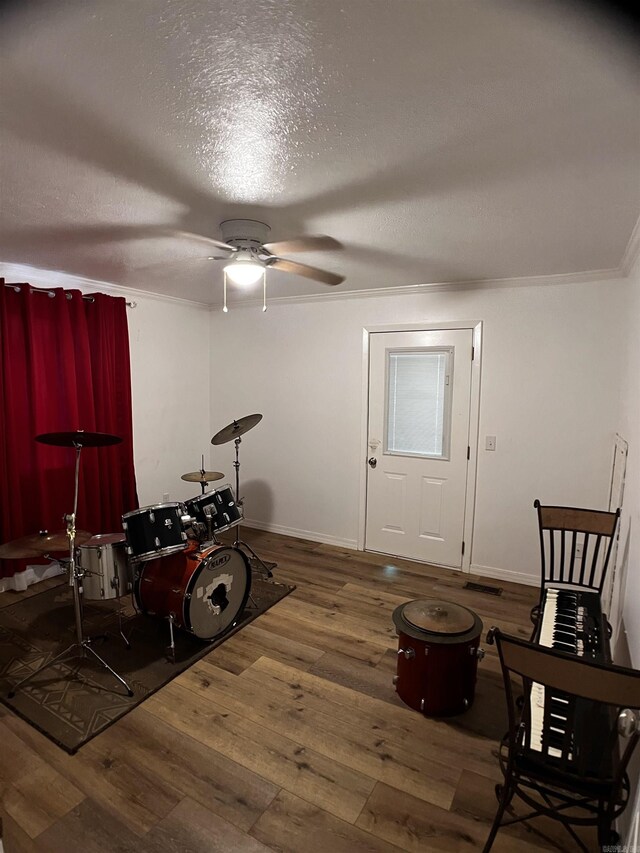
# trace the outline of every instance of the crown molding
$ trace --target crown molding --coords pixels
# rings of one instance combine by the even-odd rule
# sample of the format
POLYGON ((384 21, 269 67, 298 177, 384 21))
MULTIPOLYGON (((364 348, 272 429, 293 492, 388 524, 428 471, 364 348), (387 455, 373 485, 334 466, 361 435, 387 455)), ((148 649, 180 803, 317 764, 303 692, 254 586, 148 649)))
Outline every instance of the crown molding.
MULTIPOLYGON (((325 294, 302 294, 279 297, 267 297, 267 308, 273 304, 285 304, 352 299, 424 294, 437 292, 500 289, 528 287, 555 286, 610 281, 624 278, 620 269, 610 269, 573 273, 490 280, 484 279, 461 281, 437 282, 425 284, 349 291, 332 291, 325 294)), ((262 299, 243 299, 242 302, 228 302, 229 312, 242 308, 254 308, 262 305, 262 299)), ((212 311, 221 310, 221 304, 209 306, 212 311)))
MULTIPOLYGON (((622 265, 617 269, 597 270, 559 274, 498 279, 482 279, 459 281, 446 281, 394 287, 373 288, 348 291, 333 291, 320 294, 293 294, 289 296, 268 297, 267 306, 277 304, 291 304, 335 300, 377 298, 453 291, 486 290, 527 287, 555 286, 608 281, 627 278, 640 251, 640 222, 639 218, 627 247, 622 265)), ((74 287, 88 293, 98 290, 130 298, 135 297, 182 304, 205 309, 211 312, 222 311, 221 303, 202 302, 83 277, 58 271, 40 269, 26 265, 0 262, 0 276, 13 278, 18 281, 27 281, 35 286, 48 287, 74 287)), ((230 311, 262 306, 262 300, 257 298, 228 303, 230 311)))
POLYGON ((200 308, 211 309, 211 304, 183 298, 92 279, 61 271, 41 269, 26 265, 4 262, 0 261, 0 277, 4 277, 9 284, 11 279, 20 283, 28 283, 36 287, 50 288, 61 287, 68 289, 77 289, 87 294, 98 291, 131 299, 136 298, 158 301, 184 304, 200 308))

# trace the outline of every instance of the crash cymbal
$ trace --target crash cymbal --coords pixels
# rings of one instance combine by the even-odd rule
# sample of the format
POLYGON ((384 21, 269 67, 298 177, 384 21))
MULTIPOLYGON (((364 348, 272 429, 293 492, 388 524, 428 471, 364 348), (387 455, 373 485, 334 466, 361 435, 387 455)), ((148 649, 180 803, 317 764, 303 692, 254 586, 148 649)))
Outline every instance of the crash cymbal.
POLYGON ((235 420, 215 434, 211 440, 212 445, 219 445, 235 439, 247 432, 259 423, 262 418, 262 414, 253 414, 244 417, 239 420, 235 420))
MULTIPOLYGON (((44 530, 6 543, 0 546, 0 559, 15 559, 41 557, 45 554, 65 551, 69 550, 69 542, 66 530, 51 532, 44 530)), ((76 530, 75 542, 77 546, 85 543, 93 537, 89 531, 76 530)))
POLYGON ((222 478, 225 476, 222 472, 212 471, 198 471, 196 472, 191 472, 181 475, 181 479, 188 482, 201 483, 208 483, 222 478))
POLYGON ((68 432, 47 433, 36 436, 35 440, 41 443, 58 446, 77 447, 75 446, 88 447, 97 447, 111 445, 122 442, 122 438, 118 436, 105 433, 91 432, 80 430, 76 431, 68 432))

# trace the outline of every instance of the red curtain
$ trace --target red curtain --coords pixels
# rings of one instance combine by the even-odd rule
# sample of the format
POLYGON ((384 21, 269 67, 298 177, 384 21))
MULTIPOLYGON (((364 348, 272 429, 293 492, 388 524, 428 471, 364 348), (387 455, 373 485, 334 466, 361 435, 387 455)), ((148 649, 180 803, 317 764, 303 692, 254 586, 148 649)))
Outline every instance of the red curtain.
MULTIPOLYGON (((97 293, 85 300, 81 292, 56 288, 48 291, 36 290, 25 284, 7 287, 0 278, 0 539, 2 543, 45 529, 52 531, 64 529, 63 515, 73 510, 75 449, 36 443, 35 436, 43 433, 81 430, 115 434, 123 439, 119 445, 86 448, 81 451, 77 528, 96 533, 121 531, 121 514, 138 507, 133 458, 129 344, 125 299, 97 293)), ((0 560, 0 577, 11 576, 27 564, 40 561, 0 560)))

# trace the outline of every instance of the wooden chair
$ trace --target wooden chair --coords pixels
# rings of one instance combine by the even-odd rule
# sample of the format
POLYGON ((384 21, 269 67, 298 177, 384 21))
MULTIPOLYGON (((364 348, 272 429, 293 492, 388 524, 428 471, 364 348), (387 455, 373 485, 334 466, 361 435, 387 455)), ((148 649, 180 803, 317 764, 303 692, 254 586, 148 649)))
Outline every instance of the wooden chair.
POLYGON ((559 587, 582 588, 602 595, 620 513, 619 509, 613 512, 557 506, 544 506, 536 499, 533 504, 537 511, 541 553, 541 582, 539 603, 532 608, 530 615, 534 628, 532 639, 534 638, 539 624, 541 608, 547 586, 559 587))
POLYGON ((616 843, 616 834, 612 832, 612 823, 626 807, 629 795, 628 763, 640 736, 640 671, 611 665, 599 664, 503 634, 496 628, 491 628, 487 640, 496 644, 500 658, 508 708, 509 729, 501 743, 499 757, 505 783, 495 786, 499 804, 484 851, 490 850, 500 827, 545 815, 561 822, 582 850, 588 851, 571 826, 597 826, 599 846, 616 843), (544 686, 546 696, 561 694, 567 700, 569 723, 560 739, 545 728, 540 752, 534 746, 531 692, 536 696, 538 684, 544 686), (533 810, 523 816, 503 818, 515 795, 533 810), (525 701, 520 709, 517 703, 514 679, 522 681, 525 701), (625 749, 619 750, 625 737, 625 749))

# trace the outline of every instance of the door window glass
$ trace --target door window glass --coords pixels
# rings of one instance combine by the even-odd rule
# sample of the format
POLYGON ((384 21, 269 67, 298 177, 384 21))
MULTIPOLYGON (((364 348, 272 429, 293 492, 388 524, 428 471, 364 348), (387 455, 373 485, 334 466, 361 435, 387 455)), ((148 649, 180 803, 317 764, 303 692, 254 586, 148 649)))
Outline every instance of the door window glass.
POLYGON ((448 349, 426 349, 422 350, 387 350, 386 428, 385 453, 443 458, 448 458, 450 411, 450 383, 452 352, 448 349))

